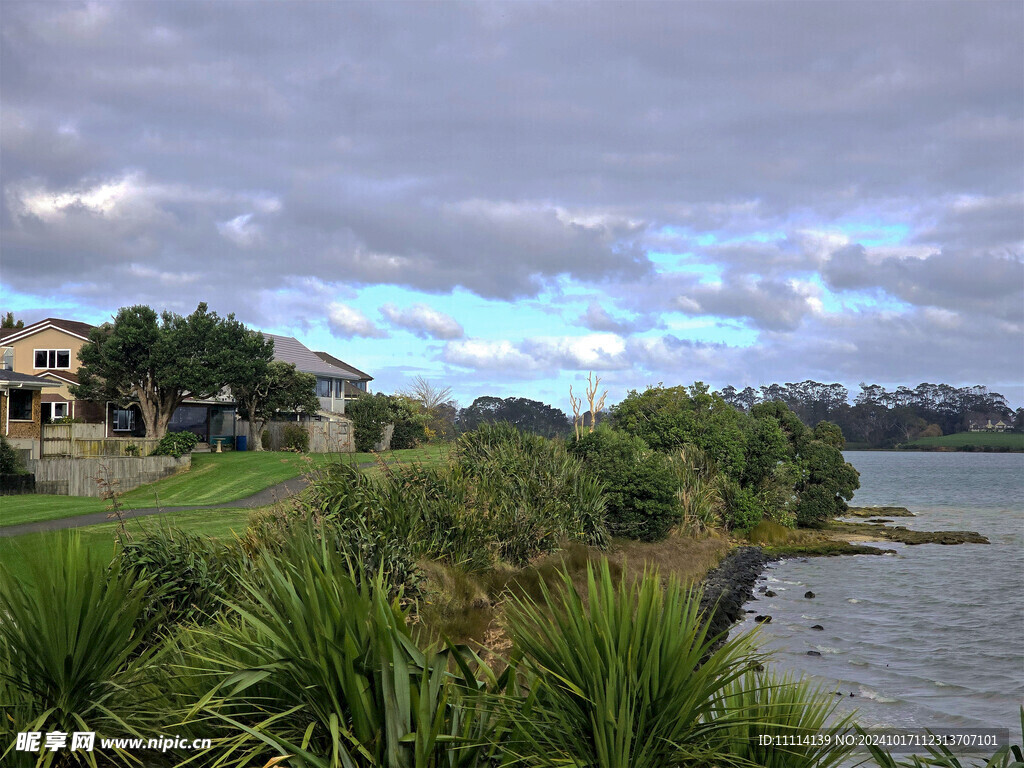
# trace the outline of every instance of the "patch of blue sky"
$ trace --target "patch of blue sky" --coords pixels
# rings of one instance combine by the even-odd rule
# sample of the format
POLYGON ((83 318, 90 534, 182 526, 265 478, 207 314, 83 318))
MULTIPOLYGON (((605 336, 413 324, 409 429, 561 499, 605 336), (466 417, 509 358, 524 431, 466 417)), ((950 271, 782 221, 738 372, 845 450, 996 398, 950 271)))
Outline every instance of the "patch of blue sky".
POLYGON ((820 299, 822 303, 822 309, 829 314, 840 314, 846 312, 863 312, 867 311, 892 312, 902 312, 910 309, 911 305, 896 298, 877 288, 867 289, 835 291, 826 286, 820 274, 816 273, 800 274, 801 279, 814 284, 820 289, 820 299))
POLYGON ((95 324, 100 324, 110 320, 112 316, 110 312, 85 307, 66 296, 33 294, 16 291, 0 283, 0 293, 3 297, 3 309, 14 313, 15 319, 24 319, 21 313, 29 313, 27 322, 34 322, 41 319, 46 315, 95 324))
POLYGON ((682 339, 713 344, 724 344, 728 346, 744 348, 754 345, 758 338, 758 332, 741 320, 712 316, 701 316, 695 317, 674 315, 665 318, 666 329, 674 335, 682 339))
POLYGON ((877 222, 845 222, 838 225, 838 230, 855 242, 867 247, 890 246, 902 244, 907 240, 911 232, 910 226, 905 224, 889 224, 877 222))

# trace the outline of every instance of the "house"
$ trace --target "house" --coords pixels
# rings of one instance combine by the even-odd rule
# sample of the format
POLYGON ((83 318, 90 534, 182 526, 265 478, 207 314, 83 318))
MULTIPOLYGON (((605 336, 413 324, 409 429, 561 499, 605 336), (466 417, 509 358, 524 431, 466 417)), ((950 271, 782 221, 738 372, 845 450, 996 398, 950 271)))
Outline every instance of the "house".
MULTIPOLYGON (((73 398, 68 387, 78 383, 79 351, 86 342, 94 326, 78 321, 59 318, 47 318, 21 328, 0 329, 0 368, 43 378, 56 383, 54 388, 42 393, 40 407, 41 422, 46 423, 68 417, 88 423, 104 424, 105 437, 144 437, 145 431, 139 406, 130 404, 124 406, 111 402, 101 404, 73 398)), ((230 398, 218 397, 210 400, 189 400, 176 410, 169 426, 169 431, 193 431, 205 443, 220 438, 233 443, 235 432, 235 411, 230 398)))
POLYGON ((369 382, 373 380, 372 376, 325 352, 317 351, 314 353, 325 362, 338 368, 349 372, 359 377, 353 381, 346 381, 344 385, 344 392, 347 400, 353 399, 361 394, 369 393, 369 382))
POLYGON ((86 343, 93 326, 81 322, 57 318, 47 318, 21 328, 0 328, 0 368, 23 374, 45 378, 58 385, 43 393, 41 401, 41 418, 44 423, 66 417, 76 418, 88 422, 102 423, 104 417, 103 406, 75 398, 70 394, 69 386, 78 383, 76 372, 79 366, 78 351, 86 343))
POLYGON ((315 353, 293 337, 282 336, 263 332, 264 337, 274 341, 274 359, 282 362, 294 364, 299 372, 316 375, 316 393, 323 411, 335 414, 345 414, 345 402, 366 391, 366 382, 373 380, 370 376, 325 353, 315 353))
POLYGON ((8 440, 14 448, 28 453, 28 458, 35 459, 40 457, 41 432, 44 390, 61 386, 57 382, 45 377, 21 373, 7 369, 0 369, 0 431, 8 440))

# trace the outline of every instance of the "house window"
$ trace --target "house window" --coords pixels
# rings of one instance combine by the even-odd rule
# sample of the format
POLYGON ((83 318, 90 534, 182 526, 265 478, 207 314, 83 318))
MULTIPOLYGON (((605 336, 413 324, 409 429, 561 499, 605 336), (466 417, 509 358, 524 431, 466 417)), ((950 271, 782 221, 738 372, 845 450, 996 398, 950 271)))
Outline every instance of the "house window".
POLYGON ((326 398, 331 397, 332 386, 332 380, 325 378, 317 378, 316 392, 317 396, 326 398))
POLYGON ((113 431, 130 431, 134 429, 134 410, 130 408, 124 409, 119 409, 113 410, 113 431))
POLYGON ((34 365, 35 369, 70 369, 70 349, 38 349, 34 351, 34 365))
POLYGON ((33 391, 19 390, 9 390, 9 417, 11 421, 32 421, 32 409, 33 391))
POLYGON ((52 403, 42 403, 42 415, 44 422, 54 422, 69 415, 68 407, 68 403, 64 402, 56 402, 52 403))
POLYGON ((0 365, 0 369, 7 370, 13 370, 14 350, 12 347, 7 347, 3 349, 2 362, 0 365))

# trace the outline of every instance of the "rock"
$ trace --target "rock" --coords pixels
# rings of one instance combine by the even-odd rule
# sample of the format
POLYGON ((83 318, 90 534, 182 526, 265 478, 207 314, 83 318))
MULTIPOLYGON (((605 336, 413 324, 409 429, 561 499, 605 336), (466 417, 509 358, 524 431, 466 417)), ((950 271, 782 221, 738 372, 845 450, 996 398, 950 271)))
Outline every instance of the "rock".
POLYGON ((806 655, 811 656, 818 657, 822 656, 821 652, 815 650, 811 650, 806 652, 806 655))
POLYGON ((744 612, 747 614, 756 613, 756 610, 754 609, 748 609, 744 612))
POLYGON ((769 590, 764 593, 766 597, 773 598, 771 597, 776 597, 777 595, 778 594, 773 591, 769 590))
POLYGON ((810 629, 817 631, 823 631, 824 627, 819 624, 815 624, 817 625, 813 625, 810 629))
POLYGON ((755 622, 760 623, 770 623, 773 618, 769 615, 759 615, 754 617, 755 622))
POLYGON ((731 552, 718 567, 709 572, 703 583, 703 595, 700 608, 708 618, 708 631, 711 636, 724 635, 736 621, 745 615, 744 603, 753 598, 755 588, 769 559, 759 547, 741 547, 731 552))
POLYGON ((811 591, 807 591, 806 593, 805 591, 804 597, 808 599, 812 599, 815 598, 815 594, 811 591))
POLYGON ((767 586, 763 585, 761 585, 758 589, 757 591, 761 593, 765 593, 767 590, 767 586))
POLYGON ((849 516, 868 518, 881 516, 892 517, 914 517, 914 514, 904 507, 898 507, 884 506, 882 507, 849 507, 845 514, 849 516))

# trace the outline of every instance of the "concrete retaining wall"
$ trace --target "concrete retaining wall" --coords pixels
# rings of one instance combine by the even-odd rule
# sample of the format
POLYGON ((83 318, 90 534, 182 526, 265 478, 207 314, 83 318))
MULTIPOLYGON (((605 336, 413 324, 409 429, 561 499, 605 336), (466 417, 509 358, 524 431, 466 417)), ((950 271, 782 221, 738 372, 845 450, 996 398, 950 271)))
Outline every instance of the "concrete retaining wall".
POLYGON ((180 458, 166 456, 83 458, 49 458, 32 461, 28 469, 36 475, 36 493, 79 496, 102 497, 109 486, 119 492, 127 492, 137 487, 190 468, 191 456, 187 455, 180 458))

